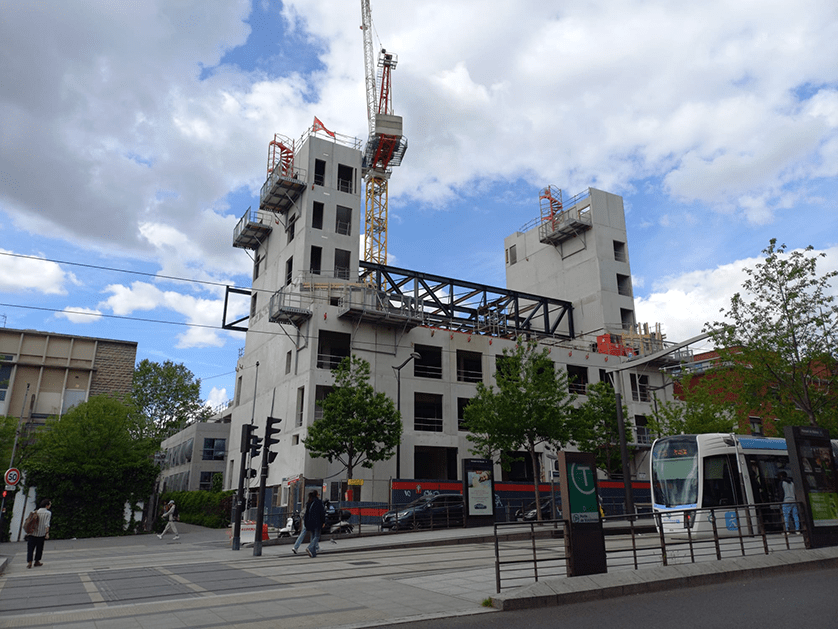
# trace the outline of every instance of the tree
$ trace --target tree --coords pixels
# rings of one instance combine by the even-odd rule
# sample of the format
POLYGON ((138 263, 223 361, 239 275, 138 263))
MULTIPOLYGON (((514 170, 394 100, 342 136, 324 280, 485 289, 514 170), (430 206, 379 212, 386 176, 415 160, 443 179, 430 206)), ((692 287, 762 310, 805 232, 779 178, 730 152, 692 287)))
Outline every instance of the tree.
POLYGON ((726 433, 734 432, 737 422, 731 403, 723 400, 727 392, 726 379, 717 379, 713 373, 701 376, 686 375, 678 382, 680 392, 677 400, 665 401, 658 405, 654 414, 648 421, 650 431, 661 436, 683 434, 697 434, 722 432, 726 433))
MULTIPOLYGON (((16 461, 11 461, 12 454, 18 422, 17 418, 6 416, 0 416, 0 465, 5 465, 10 462, 13 467, 16 461)), ((16 459, 21 458, 16 455, 16 459)))
MULTIPOLYGON (((573 410, 576 420, 577 427, 574 440, 580 451, 594 453, 597 467, 605 471, 610 479, 614 473, 622 474, 622 468, 615 392, 610 383, 602 381, 589 386, 587 392, 587 400, 578 407, 573 410)), ((626 418, 625 425, 627 433, 633 428, 631 422, 626 418)), ((623 418, 629 417, 628 409, 623 405, 623 418)))
POLYGON ((198 421, 206 421, 212 414, 212 410, 204 404, 200 397, 200 382, 189 369, 182 364, 177 364, 167 360, 162 364, 144 359, 135 368, 132 385, 134 402, 146 420, 148 434, 158 442, 176 433, 188 425, 198 421))
POLYGON ((125 529, 124 516, 126 503, 133 504, 146 499, 150 495, 159 471, 152 459, 158 444, 148 438, 140 436, 143 419, 132 405, 108 396, 93 396, 88 401, 73 408, 60 419, 52 418, 36 432, 31 454, 24 463, 28 484, 37 487, 39 498, 50 498, 53 504, 52 535, 58 538, 107 536, 134 532, 125 529))
POLYGON ((736 399, 741 409, 780 419, 780 423, 834 426, 836 419, 838 375, 838 308, 832 295, 830 282, 838 273, 834 271, 819 275, 816 260, 825 254, 813 255, 811 246, 802 251, 787 252, 785 244, 778 246, 775 238, 763 252, 766 259, 754 267, 745 269, 748 277, 743 284, 743 291, 733 295, 728 311, 722 310, 726 321, 710 323, 704 328, 710 332, 722 362, 735 372, 734 381, 738 387, 736 399))
POLYGON ((392 400, 382 393, 376 393, 369 383, 371 365, 366 361, 353 355, 344 359, 333 371, 335 379, 335 387, 320 404, 323 410, 323 417, 315 422, 308 430, 308 435, 303 442, 310 455, 315 458, 326 458, 330 463, 336 460, 345 467, 348 479, 352 479, 356 465, 372 469, 374 462, 390 459, 401 440, 402 424, 399 412, 395 408, 392 400))
POLYGON ((558 450, 573 439, 574 427, 572 411, 572 396, 568 393, 567 376, 564 371, 557 371, 546 349, 538 351, 536 342, 518 344, 512 352, 506 348, 498 359, 495 378, 497 389, 478 382, 476 395, 464 410, 465 427, 470 433, 467 437, 475 446, 470 452, 486 458, 494 458, 499 452, 502 467, 508 470, 515 458, 511 453, 523 450, 529 454, 535 486, 536 513, 541 520, 540 498, 538 488, 539 472, 536 446, 546 444, 558 450))

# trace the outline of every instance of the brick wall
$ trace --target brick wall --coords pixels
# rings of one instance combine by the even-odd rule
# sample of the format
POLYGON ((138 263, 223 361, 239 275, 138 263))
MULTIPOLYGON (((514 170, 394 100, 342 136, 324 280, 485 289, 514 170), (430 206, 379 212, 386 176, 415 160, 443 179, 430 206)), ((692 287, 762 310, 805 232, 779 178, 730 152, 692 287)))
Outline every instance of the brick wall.
POLYGON ((136 358, 137 343, 117 342, 99 340, 95 358, 95 370, 92 380, 90 391, 90 396, 112 393, 130 394, 136 358))

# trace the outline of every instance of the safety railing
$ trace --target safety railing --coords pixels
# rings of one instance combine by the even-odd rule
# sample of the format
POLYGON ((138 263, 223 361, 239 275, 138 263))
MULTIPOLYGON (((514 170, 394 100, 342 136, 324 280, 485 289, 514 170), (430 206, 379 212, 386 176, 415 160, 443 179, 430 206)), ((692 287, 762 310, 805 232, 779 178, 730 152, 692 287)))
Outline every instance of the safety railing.
MULTIPOLYGON (((739 505, 660 512, 649 514, 607 516, 602 518, 608 572, 716 560, 807 548, 809 535, 806 530, 790 531, 781 508, 790 503, 764 503, 757 505, 739 505)), ((495 523, 495 564, 497 592, 548 577, 566 576, 567 565, 564 541, 555 539, 564 536, 565 525, 562 520, 537 522, 495 523)), ((800 518, 801 527, 805 526, 805 518, 800 518)))

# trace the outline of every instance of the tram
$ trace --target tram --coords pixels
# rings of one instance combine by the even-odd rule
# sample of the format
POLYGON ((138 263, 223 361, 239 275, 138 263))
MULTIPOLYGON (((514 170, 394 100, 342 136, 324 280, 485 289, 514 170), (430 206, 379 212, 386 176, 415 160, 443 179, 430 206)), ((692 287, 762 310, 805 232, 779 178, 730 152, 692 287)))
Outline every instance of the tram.
MULTIPOLYGON (((653 511, 660 514, 664 533, 685 535, 687 527, 692 535, 711 534, 714 520, 719 535, 737 535, 740 524, 758 531, 760 517, 767 530, 782 530, 781 504, 783 497, 778 475, 782 470, 792 477, 785 439, 718 433, 694 435, 675 435, 656 439, 652 446, 650 464, 653 511), (740 505, 755 505, 755 509, 732 508, 740 505)), ((838 440, 832 440, 833 453, 838 459, 838 440)))

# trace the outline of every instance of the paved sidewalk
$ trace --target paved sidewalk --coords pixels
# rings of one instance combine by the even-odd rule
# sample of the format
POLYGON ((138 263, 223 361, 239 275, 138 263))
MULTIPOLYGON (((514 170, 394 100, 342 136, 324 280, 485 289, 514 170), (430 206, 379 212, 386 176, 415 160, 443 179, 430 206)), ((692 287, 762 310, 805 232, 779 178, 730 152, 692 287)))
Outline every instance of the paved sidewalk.
POLYGON ((249 546, 232 552, 226 532, 181 524, 180 540, 149 535, 118 538, 47 541, 42 567, 26 569, 26 543, 0 544, 0 627, 58 627, 74 629, 197 627, 275 627, 280 626, 350 628, 394 625, 402 622, 592 600, 718 581, 745 578, 787 570, 810 570, 838 566, 838 548, 790 551, 703 563, 620 571, 588 577, 554 577, 496 595, 493 561, 492 529, 456 529, 342 538, 336 546, 325 540, 322 554, 315 560, 290 553, 290 540, 265 545, 259 558, 249 546), (490 598, 496 610, 481 604, 490 598), (414 571, 404 570, 406 561, 414 571))

